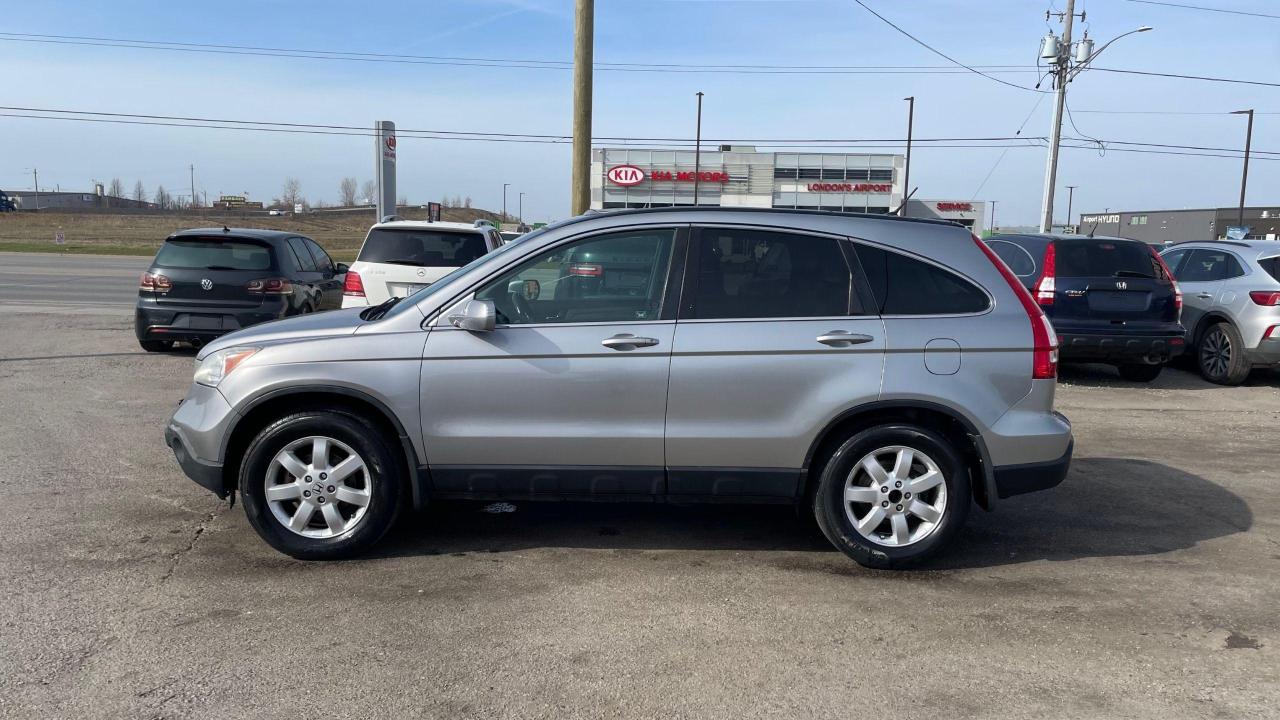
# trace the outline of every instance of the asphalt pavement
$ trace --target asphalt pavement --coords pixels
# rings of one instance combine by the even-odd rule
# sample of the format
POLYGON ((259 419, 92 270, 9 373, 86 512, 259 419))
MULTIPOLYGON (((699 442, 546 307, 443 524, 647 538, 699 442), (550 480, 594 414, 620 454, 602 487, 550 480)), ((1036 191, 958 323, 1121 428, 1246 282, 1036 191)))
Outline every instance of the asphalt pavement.
POLYGON ((490 513, 474 503, 440 503, 400 524, 372 557, 345 562, 305 563, 277 554, 255 536, 242 513, 185 479, 161 439, 165 420, 191 380, 191 355, 144 354, 132 336, 127 298, 145 259, 3 256, 3 283, 39 285, 41 307, 0 306, 0 717, 5 718, 496 718, 974 718, 1262 718, 1280 714, 1280 495, 1276 427, 1280 425, 1280 375, 1261 376, 1238 388, 1213 387, 1187 372, 1169 369, 1151 386, 1123 382, 1107 367, 1067 368, 1057 403, 1076 425, 1076 462, 1060 488, 1004 501, 994 514, 975 509, 952 550, 926 569, 904 572, 865 571, 826 545, 789 508, 517 503, 513 512, 490 513), (84 297, 76 283, 111 285, 110 306, 84 297))
POLYGON ((140 256, 103 256, 48 253, 22 253, 0 252, 0 310, 11 311, 18 309, 57 311, 61 308, 74 308, 77 312, 91 311, 117 315, 122 308, 131 308, 136 300, 140 274, 149 266, 151 258, 140 256))

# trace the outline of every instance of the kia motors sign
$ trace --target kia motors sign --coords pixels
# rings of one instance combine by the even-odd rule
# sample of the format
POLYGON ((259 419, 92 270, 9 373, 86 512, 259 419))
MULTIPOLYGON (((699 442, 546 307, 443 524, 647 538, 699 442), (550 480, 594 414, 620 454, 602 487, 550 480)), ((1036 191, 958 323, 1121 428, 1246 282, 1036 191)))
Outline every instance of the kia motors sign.
POLYGON ((621 165, 610 168, 607 172, 606 176, 610 182, 620 186, 628 187, 637 185, 645 180, 645 174, 643 170, 633 165, 621 165))

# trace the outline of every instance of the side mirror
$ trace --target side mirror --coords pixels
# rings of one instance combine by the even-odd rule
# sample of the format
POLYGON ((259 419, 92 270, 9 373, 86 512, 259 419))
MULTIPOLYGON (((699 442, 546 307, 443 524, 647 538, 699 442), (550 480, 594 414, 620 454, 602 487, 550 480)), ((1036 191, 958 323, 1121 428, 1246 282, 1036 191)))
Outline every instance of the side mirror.
POLYGON ((482 300, 472 299, 467 302, 459 313, 448 316, 448 320, 454 327, 473 332, 489 332, 495 330, 496 320, 496 310, 495 303, 491 300, 482 300))
POLYGON ((334 270, 335 274, 344 274, 348 272, 350 268, 347 264, 343 263, 335 263, 334 270))

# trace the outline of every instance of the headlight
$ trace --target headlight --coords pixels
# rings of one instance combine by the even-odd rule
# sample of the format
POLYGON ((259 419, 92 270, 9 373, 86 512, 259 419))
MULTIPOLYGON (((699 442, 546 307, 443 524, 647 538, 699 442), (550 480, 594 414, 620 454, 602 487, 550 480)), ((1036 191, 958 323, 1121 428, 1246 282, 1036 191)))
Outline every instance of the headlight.
POLYGON ((238 366, 261 349, 260 348, 246 347, 234 347, 221 350, 211 354, 198 363, 194 376, 194 382, 212 387, 215 387, 238 366))

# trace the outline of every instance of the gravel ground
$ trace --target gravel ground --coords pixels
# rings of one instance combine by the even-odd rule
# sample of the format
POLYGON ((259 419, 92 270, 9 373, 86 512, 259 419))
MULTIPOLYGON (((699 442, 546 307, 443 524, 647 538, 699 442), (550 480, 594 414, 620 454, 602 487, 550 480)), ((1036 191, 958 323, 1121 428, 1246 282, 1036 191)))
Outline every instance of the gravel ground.
POLYGON ((929 569, 895 573, 864 570, 820 542, 789 508, 518 504, 514 512, 486 513, 473 503, 440 504, 398 526, 375 557, 340 563, 302 563, 273 552, 254 535, 238 506, 231 510, 183 476, 161 440, 163 423, 191 379, 190 355, 142 355, 120 307, 9 306, 0 324, 0 605, 0 717, 209 718, 274 717, 921 717, 1260 717, 1280 714, 1280 475, 1280 375, 1265 375, 1240 388, 1213 387, 1187 373, 1170 369, 1152 387, 1125 383, 1104 367, 1066 370, 1058 405, 1075 422, 1077 461, 1059 489, 1005 501, 994 514, 975 511, 953 550, 929 569))

